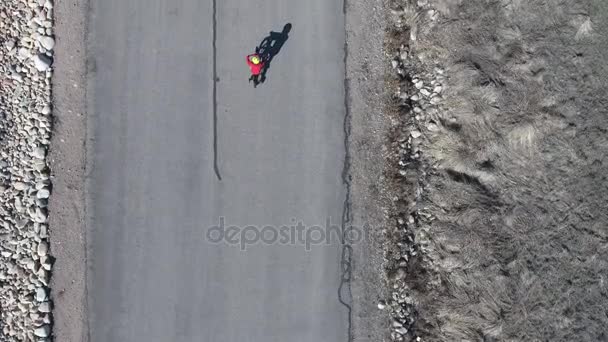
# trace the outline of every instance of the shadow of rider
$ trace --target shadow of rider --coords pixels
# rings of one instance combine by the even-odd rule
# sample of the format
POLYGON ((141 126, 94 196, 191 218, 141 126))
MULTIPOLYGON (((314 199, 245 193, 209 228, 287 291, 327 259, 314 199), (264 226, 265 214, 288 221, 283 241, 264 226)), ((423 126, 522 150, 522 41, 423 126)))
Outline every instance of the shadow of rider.
POLYGON ((263 83, 266 78, 266 74, 270 66, 272 60, 279 52, 287 40, 289 32, 291 31, 292 25, 291 23, 287 23, 283 28, 282 32, 277 32, 271 31, 267 37, 265 37, 256 49, 256 53, 258 53, 264 62, 264 66, 260 75, 259 83, 263 83))

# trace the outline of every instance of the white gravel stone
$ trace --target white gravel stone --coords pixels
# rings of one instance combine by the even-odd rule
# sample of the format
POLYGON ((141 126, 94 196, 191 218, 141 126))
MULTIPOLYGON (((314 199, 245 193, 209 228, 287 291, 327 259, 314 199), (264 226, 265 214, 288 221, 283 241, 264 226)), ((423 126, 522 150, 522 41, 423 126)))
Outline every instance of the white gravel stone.
POLYGON ((38 245, 37 250, 37 254, 40 256, 46 256, 48 252, 48 245, 45 241, 41 241, 38 245))
POLYGON ((37 302, 42 302, 46 301, 47 297, 47 294, 45 289, 41 287, 40 287, 36 289, 36 295, 35 297, 37 302))
POLYGON ((13 49, 14 48, 16 43, 15 40, 11 39, 8 39, 4 44, 6 49, 9 51, 13 49))
POLYGON ((44 302, 39 305, 38 310, 39 311, 43 313, 47 313, 51 312, 51 307, 49 302, 44 302))
POLYGON ((20 182, 15 182, 13 185, 13 186, 16 190, 21 191, 28 189, 29 187, 26 183, 20 182))
POLYGON ((415 139, 420 137, 421 136, 421 132, 417 130, 414 130, 410 132, 411 137, 415 139))
POLYGON ((34 335, 38 337, 47 337, 51 334, 50 333, 51 330, 49 325, 44 325, 40 327, 35 329, 34 331, 34 335))
POLYGON ((30 50, 26 48, 20 48, 18 54, 18 56, 22 59, 27 59, 31 58, 32 55, 30 50))
POLYGON ((47 36, 41 36, 38 40, 42 47, 48 51, 53 50, 53 49, 55 45, 55 40, 53 37, 47 36))
POLYGON ((41 72, 43 72, 49 69, 52 63, 52 59, 47 56, 43 54, 39 54, 33 57, 33 59, 34 65, 37 70, 41 72))
POLYGON ((36 193, 37 198, 41 199, 45 199, 49 198, 50 194, 50 191, 46 188, 41 188, 43 189, 38 190, 37 195, 36 193))
POLYGON ((42 147, 35 147, 33 151, 33 156, 39 159, 44 159, 46 154, 45 149, 42 147))
POLYGON ((405 335, 408 331, 405 327, 401 327, 395 330, 395 331, 401 335, 405 335))
POLYGON ((45 105, 40 111, 41 114, 46 115, 50 114, 51 113, 51 109, 50 105, 45 105))

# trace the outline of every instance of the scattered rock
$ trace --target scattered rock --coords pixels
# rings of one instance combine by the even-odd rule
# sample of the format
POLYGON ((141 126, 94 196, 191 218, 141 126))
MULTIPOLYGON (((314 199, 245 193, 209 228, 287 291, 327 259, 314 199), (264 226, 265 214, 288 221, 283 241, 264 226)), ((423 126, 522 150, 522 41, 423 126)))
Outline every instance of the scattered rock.
POLYGON ((47 188, 43 188, 39 190, 38 191, 36 197, 40 199, 45 199, 49 198, 50 194, 50 192, 47 188))
POLYGON ((55 45, 55 40, 53 37, 47 36, 42 36, 38 38, 38 40, 42 47, 48 51, 53 50, 53 49, 55 45))
POLYGON ((38 337, 48 337, 50 333, 51 330, 49 325, 44 325, 40 327, 35 329, 34 331, 34 335, 38 337))
POLYGON ((395 331, 401 335, 403 335, 407 334, 408 330, 404 327, 401 327, 395 330, 395 331))
POLYGON ((18 54, 19 58, 23 60, 28 59, 32 57, 31 51, 29 49, 25 48, 20 48, 18 52, 18 54))
POLYGON ((15 46, 16 43, 15 40, 11 39, 8 39, 4 44, 5 46, 8 51, 12 50, 15 46))
POLYGON ((41 109, 40 113, 43 115, 47 115, 51 113, 51 109, 50 105, 46 105, 41 109))
POLYGON ((51 307, 49 302, 44 302, 39 305, 38 310, 39 311, 43 313, 47 313, 51 312, 51 307))
POLYGON ((421 136, 421 132, 417 130, 414 130, 410 132, 411 137, 415 139, 420 137, 421 136))
POLYGON ((39 159, 44 159, 46 154, 46 152, 44 148, 42 147, 35 147, 33 151, 33 156, 39 159))
POLYGON ((37 254, 40 256, 46 256, 48 252, 48 246, 47 242, 43 241, 41 241, 38 245, 37 250, 37 254))
POLYGON ((13 186, 16 190, 21 191, 28 189, 30 187, 25 183, 21 182, 17 182, 13 184, 13 186))
POLYGON ((433 122, 429 122, 426 126, 428 130, 432 132, 436 132, 439 131, 439 127, 434 123, 433 122))
POLYGON ((394 271, 391 273, 390 278, 392 281, 401 280, 405 278, 406 277, 406 273, 405 269, 400 267, 401 268, 398 268, 394 271))
POLYGON ((33 57, 33 59, 34 65, 37 70, 41 72, 43 72, 49 69, 52 63, 52 59, 49 57, 43 54, 39 54, 33 57))
POLYGON ((40 287, 36 289, 36 295, 35 297, 37 302, 42 302, 46 301, 47 297, 47 294, 45 288, 41 287, 40 287))

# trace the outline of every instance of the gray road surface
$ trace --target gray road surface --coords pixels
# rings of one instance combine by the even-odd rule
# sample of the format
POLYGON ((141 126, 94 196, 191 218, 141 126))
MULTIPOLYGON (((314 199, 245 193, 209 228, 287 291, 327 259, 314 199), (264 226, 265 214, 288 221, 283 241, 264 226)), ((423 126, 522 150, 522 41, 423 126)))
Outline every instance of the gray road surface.
POLYGON ((91 0, 89 83, 89 139, 87 283, 90 342, 151 341, 166 342, 223 341, 298 342, 348 341, 347 309, 338 302, 340 243, 314 247, 306 252, 303 245, 258 244, 240 252, 238 246, 206 242, 206 231, 223 217, 227 225, 279 226, 301 220, 306 225, 324 225, 327 218, 339 226, 346 194, 341 177, 344 160, 344 19, 341 0, 313 0, 217 1, 217 158, 223 180, 219 183, 213 171, 213 9, 211 0, 91 0), (290 36, 269 70, 267 82, 254 90, 248 79, 245 57, 271 30, 280 31, 287 22, 294 24, 290 36))

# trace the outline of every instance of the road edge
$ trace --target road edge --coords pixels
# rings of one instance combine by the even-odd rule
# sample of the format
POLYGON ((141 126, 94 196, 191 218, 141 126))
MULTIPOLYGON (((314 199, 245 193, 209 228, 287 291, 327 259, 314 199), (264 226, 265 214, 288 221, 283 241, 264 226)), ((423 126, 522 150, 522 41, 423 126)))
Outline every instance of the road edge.
POLYGON ((49 163, 52 170, 53 194, 49 202, 51 238, 55 261, 51 286, 51 296, 54 302, 53 314, 54 320, 54 341, 86 341, 86 292, 85 215, 86 209, 84 191, 86 156, 86 110, 85 37, 87 0, 56 1, 54 10, 56 43, 55 51, 54 76, 52 81, 54 124, 49 157, 49 163))
POLYGON ((387 167, 386 146, 390 124, 389 119, 385 114, 385 100, 387 96, 385 77, 388 73, 384 55, 384 43, 386 23, 386 4, 384 0, 374 0, 365 2, 345 1, 346 51, 346 92, 350 124, 348 140, 350 160, 349 169, 351 220, 349 224, 355 227, 363 227, 367 233, 363 242, 352 246, 352 257, 350 265, 352 274, 350 286, 352 297, 352 341, 390 341, 389 317, 387 310, 380 310, 378 304, 388 297, 388 288, 384 266, 384 239, 383 230, 387 223, 388 192, 382 190, 383 176, 387 167))

